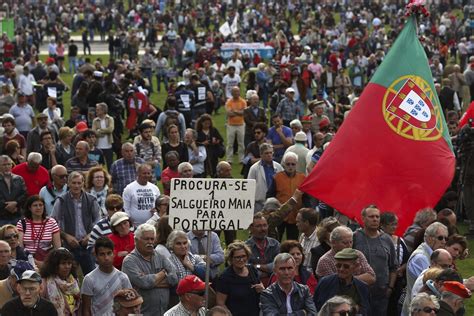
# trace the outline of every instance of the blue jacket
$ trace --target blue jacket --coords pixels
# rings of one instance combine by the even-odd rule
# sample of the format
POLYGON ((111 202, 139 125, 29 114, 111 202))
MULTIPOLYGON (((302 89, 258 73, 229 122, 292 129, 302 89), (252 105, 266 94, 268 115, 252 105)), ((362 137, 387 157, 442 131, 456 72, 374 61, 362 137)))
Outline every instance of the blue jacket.
MULTIPOLYGON (((280 287, 277 281, 264 290, 260 295, 260 305, 263 316, 288 315, 286 303, 286 295, 280 288, 280 287)), ((293 281, 293 290, 291 294, 291 305, 293 312, 291 315, 301 316, 306 315, 311 315, 315 316, 317 313, 314 304, 311 299, 311 295, 308 287, 293 281)))
MULTIPOLYGON (((326 276, 319 280, 318 284, 315 290, 314 297, 313 297, 316 308, 319 311, 322 307, 326 301, 340 293, 340 280, 337 274, 326 276)), ((359 313, 365 316, 371 316, 369 297, 369 292, 368 285, 362 281, 361 281, 353 277, 353 282, 360 297, 361 301, 361 309, 359 313)))

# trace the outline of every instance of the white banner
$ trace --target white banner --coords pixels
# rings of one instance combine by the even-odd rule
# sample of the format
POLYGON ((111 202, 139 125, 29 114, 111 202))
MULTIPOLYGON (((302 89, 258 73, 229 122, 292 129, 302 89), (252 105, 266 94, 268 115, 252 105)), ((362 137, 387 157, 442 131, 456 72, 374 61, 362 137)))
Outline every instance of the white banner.
POLYGON ((170 218, 169 223, 172 228, 186 231, 193 230, 245 230, 252 223, 254 212, 255 193, 256 183, 254 179, 220 179, 174 178, 171 183, 170 198, 170 218))

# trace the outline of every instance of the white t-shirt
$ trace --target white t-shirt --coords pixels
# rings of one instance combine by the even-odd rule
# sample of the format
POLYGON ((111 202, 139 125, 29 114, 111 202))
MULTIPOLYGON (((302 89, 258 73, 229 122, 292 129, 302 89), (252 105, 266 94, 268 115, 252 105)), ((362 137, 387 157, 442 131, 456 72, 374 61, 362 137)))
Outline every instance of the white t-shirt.
POLYGON ((124 209, 129 216, 132 221, 133 225, 136 227, 141 224, 145 223, 154 215, 149 211, 155 207, 155 200, 160 196, 160 192, 159 188, 155 185, 149 182, 145 185, 140 185, 137 181, 133 181, 133 182, 127 185, 123 191, 124 209))
POLYGON ((235 68, 235 73, 236 75, 240 75, 241 72, 244 67, 241 61, 238 59, 235 61, 231 59, 227 64, 227 68, 231 67, 229 66, 234 66, 235 68))
POLYGON ((227 99, 231 98, 232 96, 231 91, 234 86, 238 86, 240 84, 241 80, 240 76, 236 73, 235 72, 234 77, 230 77, 229 75, 225 75, 222 81, 222 84, 225 85, 225 95, 227 99))
POLYGON ((113 302, 114 294, 119 290, 132 288, 131 284, 127 275, 114 267, 113 273, 105 273, 98 268, 95 269, 85 276, 83 282, 81 290, 81 294, 87 295, 92 297, 91 307, 92 311, 92 315, 113 315, 113 302))

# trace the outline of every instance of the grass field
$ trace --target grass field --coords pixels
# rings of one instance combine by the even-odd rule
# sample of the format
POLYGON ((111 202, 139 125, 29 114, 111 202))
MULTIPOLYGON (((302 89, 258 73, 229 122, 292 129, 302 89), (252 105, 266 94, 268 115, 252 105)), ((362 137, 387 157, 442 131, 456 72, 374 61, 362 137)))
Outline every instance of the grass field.
MULTIPOLYGON (((466 279, 474 275, 474 259, 471 253, 467 259, 457 262, 457 266, 462 276, 466 279)), ((220 131, 222 136, 226 139, 225 128, 225 116, 224 111, 221 110, 219 114, 213 116, 214 126, 220 131)), ((166 93, 163 88, 160 94, 155 93, 151 95, 151 102, 162 109, 166 95, 166 93)), ((68 119, 70 115, 71 98, 69 90, 63 97, 65 116, 68 119)), ((474 315, 474 300, 469 300, 464 303, 466 303, 466 315, 474 315)), ((240 171, 240 166, 236 159, 232 173, 235 178, 241 178, 240 171)), ((61 74, 61 77, 71 88, 73 75, 68 74, 61 74)), ((248 231, 238 231, 238 238, 244 240, 248 238, 248 231)), ((105 64, 108 62, 108 55, 92 55, 92 60, 101 57, 105 64)), ((458 226, 462 233, 466 231, 466 224, 461 224, 458 226)), ((469 241, 469 248, 474 250, 474 241, 469 241)), ((153 78, 153 85, 156 92, 156 78, 153 78)), ((64 64, 67 65, 67 59, 64 64)), ((45 58, 43 55, 43 61, 45 58)), ((223 239, 222 241, 224 246, 223 239)))

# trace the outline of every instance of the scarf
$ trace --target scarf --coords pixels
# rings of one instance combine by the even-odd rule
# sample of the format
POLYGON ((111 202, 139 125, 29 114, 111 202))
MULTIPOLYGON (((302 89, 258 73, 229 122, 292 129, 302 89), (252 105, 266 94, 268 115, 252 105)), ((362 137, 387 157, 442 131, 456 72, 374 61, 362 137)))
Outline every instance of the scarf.
POLYGON ((90 194, 91 194, 96 197, 98 204, 100 207, 101 214, 100 215, 101 218, 107 217, 107 211, 105 207, 105 200, 107 196, 108 191, 108 187, 106 184, 103 189, 97 192, 93 186, 90 190, 90 194))
POLYGON ((58 316, 73 315, 76 310, 78 310, 80 301, 80 289, 77 280, 70 274, 66 281, 61 279, 57 276, 53 277, 48 277, 46 280, 46 286, 49 300, 53 303, 56 308, 58 312, 58 316))

